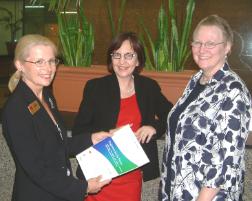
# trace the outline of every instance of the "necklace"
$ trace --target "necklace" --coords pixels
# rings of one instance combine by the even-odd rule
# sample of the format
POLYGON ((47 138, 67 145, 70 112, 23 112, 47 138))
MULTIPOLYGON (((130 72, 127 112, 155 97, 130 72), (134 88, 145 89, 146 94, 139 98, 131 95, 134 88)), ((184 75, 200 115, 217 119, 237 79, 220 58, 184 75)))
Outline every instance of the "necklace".
POLYGON ((135 90, 134 81, 134 76, 132 75, 131 79, 127 85, 126 87, 122 88, 120 87, 121 96, 123 96, 123 97, 131 95, 134 91, 135 90))
POLYGON ((133 83, 132 87, 126 90, 127 92, 128 93, 132 93, 130 92, 134 91, 134 85, 133 83))
POLYGON ((126 89, 121 89, 121 93, 129 94, 133 92, 135 88, 134 86, 134 82, 131 87, 127 86, 127 87, 124 88, 126 89))
POLYGON ((209 81, 209 79, 210 81, 212 77, 208 76, 204 74, 203 73, 200 79, 200 84, 204 85, 208 83, 209 81))

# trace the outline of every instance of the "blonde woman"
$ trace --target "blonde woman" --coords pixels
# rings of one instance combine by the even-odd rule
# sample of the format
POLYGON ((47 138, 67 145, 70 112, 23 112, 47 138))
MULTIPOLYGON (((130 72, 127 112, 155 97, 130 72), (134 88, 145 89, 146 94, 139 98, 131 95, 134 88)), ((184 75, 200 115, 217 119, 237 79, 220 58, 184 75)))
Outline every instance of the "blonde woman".
MULTIPOLYGON (((83 200, 87 193, 96 193, 110 181, 100 182, 100 177, 95 178, 88 181, 75 179, 72 175, 70 163, 68 158, 70 154, 75 154, 90 146, 90 142, 81 136, 78 136, 72 139, 67 139, 66 134, 66 130, 63 124, 53 96, 48 88, 54 77, 57 65, 60 61, 56 58, 57 52, 56 46, 47 38, 40 35, 26 35, 21 38, 16 47, 14 61, 17 71, 10 81, 9 85, 13 93, 9 98, 3 110, 2 124, 3 128, 3 132, 15 162, 16 168, 12 200, 19 201, 79 201, 83 200)), ((101 131, 101 135, 109 135, 101 131)))

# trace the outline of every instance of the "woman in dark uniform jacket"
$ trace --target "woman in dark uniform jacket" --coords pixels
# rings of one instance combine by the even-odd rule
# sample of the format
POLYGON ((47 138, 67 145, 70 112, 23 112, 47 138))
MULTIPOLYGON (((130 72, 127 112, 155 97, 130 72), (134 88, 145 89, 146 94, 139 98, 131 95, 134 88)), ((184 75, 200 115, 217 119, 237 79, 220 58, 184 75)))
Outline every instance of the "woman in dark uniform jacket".
MULTIPOLYGON (((112 42, 107 53, 107 59, 108 69, 111 75, 95 79, 88 81, 85 87, 82 100, 75 122, 73 129, 73 135, 78 136, 86 131, 91 132, 97 132, 103 130, 108 131, 117 127, 122 122, 130 124, 140 142, 150 161, 151 162, 142 167, 143 177, 144 182, 159 177, 159 171, 158 152, 156 139, 166 132, 166 123, 167 115, 172 105, 163 95, 157 82, 149 78, 139 75, 145 64, 145 57, 143 48, 137 37, 133 32, 119 34, 112 42), (131 100, 132 98, 137 100, 134 106, 122 105, 124 101, 131 100), (123 118, 120 114, 126 107, 128 112, 124 113, 123 118), (140 116, 140 120, 136 120, 136 113, 140 116)), ((129 181, 120 182, 117 180, 118 185, 114 183, 114 187, 112 188, 114 180, 112 180, 112 183, 107 186, 101 192, 94 200, 110 200, 114 199, 121 200, 138 200, 141 195, 141 187, 139 191, 131 192, 131 195, 138 194, 138 198, 129 195, 129 187, 134 181, 130 182, 125 187, 118 190, 119 186, 122 186, 129 181), (106 196, 112 193, 116 196, 106 196), (109 188, 113 189, 117 190, 109 190, 109 188)), ((79 168, 76 174, 81 178, 83 177, 79 168)), ((142 184, 142 175, 138 181, 142 184)), ((127 174, 122 177, 126 177, 127 174)), ((94 199, 90 198, 90 201, 94 199)))
POLYGON ((15 162, 16 168, 12 200, 17 201, 76 201, 83 200, 86 193, 97 193, 106 182, 99 182, 99 178, 95 178, 88 181, 75 179, 72 175, 70 163, 68 157, 81 151, 92 144, 90 138, 85 137, 85 140, 81 135, 71 139, 67 139, 66 130, 63 124, 54 99, 48 88, 54 76, 58 62, 55 56, 57 52, 55 45, 48 39, 39 35, 28 35, 21 38, 15 50, 15 63, 17 71, 10 81, 10 90, 14 88, 16 84, 13 82, 17 81, 18 83, 12 94, 9 98, 3 110, 2 122, 3 124, 3 132, 15 162))

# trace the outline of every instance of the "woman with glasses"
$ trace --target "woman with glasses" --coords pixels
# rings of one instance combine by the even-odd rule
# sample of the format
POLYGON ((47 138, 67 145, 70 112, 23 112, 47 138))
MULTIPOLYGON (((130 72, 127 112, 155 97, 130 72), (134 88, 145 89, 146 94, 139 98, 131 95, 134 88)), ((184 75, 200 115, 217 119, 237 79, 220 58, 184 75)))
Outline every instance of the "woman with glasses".
POLYGON ((161 189, 160 200, 165 201, 186 200, 209 201, 216 200, 235 201, 242 200, 243 186, 245 169, 244 166, 244 160, 245 144, 248 134, 249 121, 251 117, 251 107, 252 103, 250 94, 244 83, 238 75, 231 70, 227 61, 227 57, 230 52, 233 41, 233 33, 228 23, 222 18, 216 15, 211 15, 200 21, 193 33, 192 50, 193 59, 200 69, 192 78, 189 82, 182 96, 168 115, 168 122, 167 143, 165 147, 163 162, 163 167, 161 177, 161 189))
MULTIPOLYGON (((141 201, 141 195, 142 180, 147 181, 159 177, 158 153, 156 139, 166 132, 166 121, 167 115, 171 107, 171 103, 164 97, 157 82, 149 78, 139 75, 145 64, 145 59, 144 50, 136 34, 128 32, 119 35, 113 40, 107 52, 107 62, 110 75, 88 81, 84 89, 83 98, 75 122, 73 130, 73 136, 80 134, 86 131, 93 132, 97 132, 101 130, 109 131, 127 124, 129 124, 137 137, 151 162, 141 168, 116 178, 107 186, 102 189, 99 194, 90 195, 85 199, 88 201, 141 201)), ((91 140, 96 141, 102 140, 100 135, 93 135, 91 140)), ((77 169, 77 175, 82 178, 80 169, 77 169)))
MULTIPOLYGON (((9 87, 13 92, 9 98, 2 112, 3 113, 2 120, 3 132, 13 157, 16 168, 12 199, 14 201, 79 201, 83 200, 87 193, 97 193, 109 180, 100 182, 100 177, 88 180, 79 180, 73 177, 70 164, 68 157, 78 153, 92 144, 82 136, 77 136, 71 139, 67 139, 66 131, 57 108, 54 98, 48 88, 52 81, 59 61, 56 57, 57 53, 56 46, 47 38, 40 35, 26 35, 21 38, 16 46, 14 62, 17 70, 9 83, 9 87)), ((101 132, 100 135, 109 135, 109 133, 101 132)))

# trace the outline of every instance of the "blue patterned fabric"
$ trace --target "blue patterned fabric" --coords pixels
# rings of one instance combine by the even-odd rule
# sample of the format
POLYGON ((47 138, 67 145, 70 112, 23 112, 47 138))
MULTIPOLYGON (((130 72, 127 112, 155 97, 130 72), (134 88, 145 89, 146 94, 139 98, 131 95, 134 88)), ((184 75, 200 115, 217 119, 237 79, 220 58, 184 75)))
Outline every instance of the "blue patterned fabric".
MULTIPOLYGON (((161 181, 161 192, 160 197, 162 201, 192 200, 196 200, 202 187, 220 188, 220 190, 213 200, 218 201, 222 200, 235 201, 241 200, 241 196, 243 192, 243 186, 245 169, 244 160, 245 144, 248 134, 249 123, 251 116, 251 107, 252 103, 250 93, 243 82, 236 73, 235 74, 226 63, 223 68, 217 72, 209 82, 203 92, 201 92, 197 98, 189 104, 181 114, 178 121, 175 134, 175 141, 173 145, 173 155, 171 163, 171 183, 170 200, 166 191, 167 163, 168 152, 171 146, 170 141, 170 132, 168 128, 166 139, 166 143, 163 158, 161 181)), ((187 98, 195 87, 203 72, 201 71, 194 75, 188 84, 182 96, 168 115, 168 122, 171 115, 187 98)))

